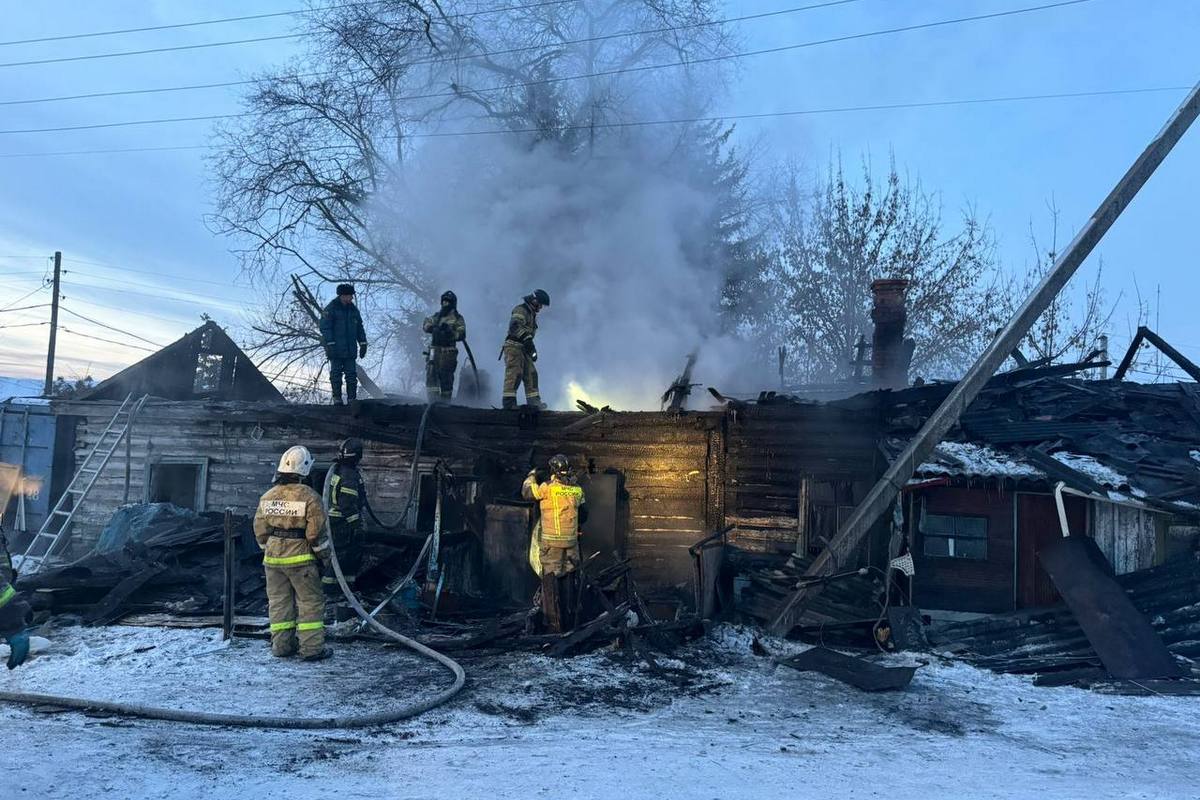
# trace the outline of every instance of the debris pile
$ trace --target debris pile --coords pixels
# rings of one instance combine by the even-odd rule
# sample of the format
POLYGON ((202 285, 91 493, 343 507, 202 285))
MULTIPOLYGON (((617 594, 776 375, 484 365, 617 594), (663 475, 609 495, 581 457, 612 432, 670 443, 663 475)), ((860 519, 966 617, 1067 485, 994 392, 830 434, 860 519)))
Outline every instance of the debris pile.
MULTIPOLYGON (((116 511, 91 553, 67 565, 20 577, 17 586, 31 596, 35 611, 56 614, 79 614, 86 624, 106 624, 131 613, 220 614, 223 602, 224 522, 222 513, 197 513, 165 502, 124 506, 116 511)), ((234 533, 238 540, 237 609, 242 614, 266 614, 265 581, 261 564, 261 551, 254 540, 249 519, 234 516, 234 533)))
MULTIPOLYGON (((1051 608, 993 615, 970 621, 932 625, 927 634, 935 650, 997 672, 1037 675, 1038 685, 1073 685, 1102 688, 1113 683, 1073 613, 1063 604, 1051 608)), ((1146 617, 1169 651, 1180 660, 1200 658, 1200 562, 1187 558, 1115 578, 1137 609, 1146 617)), ((1190 693, 1200 693, 1194 684, 1158 680, 1151 685, 1154 692, 1164 693, 1185 688, 1190 693)), ((1136 684, 1123 687, 1137 691, 1136 684)), ((1138 681, 1145 687, 1151 682, 1138 681)))

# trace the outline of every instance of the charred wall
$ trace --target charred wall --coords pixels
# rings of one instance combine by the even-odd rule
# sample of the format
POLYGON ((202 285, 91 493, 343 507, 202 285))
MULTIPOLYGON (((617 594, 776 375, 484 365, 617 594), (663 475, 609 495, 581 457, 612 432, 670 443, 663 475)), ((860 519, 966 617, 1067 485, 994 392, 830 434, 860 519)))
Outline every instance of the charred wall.
MULTIPOLYGON (((480 503, 499 498, 516 499, 525 474, 560 451, 589 473, 616 473, 620 478, 619 536, 639 582, 652 593, 691 599, 693 568, 688 546, 729 522, 735 526, 731 539, 734 546, 774 553, 796 547, 799 482, 811 476, 852 486, 869 484, 877 468, 873 415, 821 406, 755 407, 735 414, 718 411, 676 415, 645 412, 609 413, 588 417, 578 413, 544 412, 537 415, 437 406, 427 419, 418 471, 428 471, 440 459, 459 477, 476 479, 480 503)), ((142 501, 156 463, 203 463, 203 508, 249 514, 272 478, 280 452, 296 443, 311 449, 319 466, 332 460, 340 439, 354 434, 367 440, 364 469, 376 512, 387 521, 396 518, 407 500, 410 470, 424 407, 365 402, 356 416, 327 407, 158 401, 147 404, 133 426, 127 463, 124 444, 119 447, 77 515, 73 541, 76 550, 93 542, 114 510, 125 502, 128 463, 128 502, 142 501)), ((82 460, 115 411, 115 403, 79 402, 60 406, 58 413, 78 417, 76 462, 82 460)))

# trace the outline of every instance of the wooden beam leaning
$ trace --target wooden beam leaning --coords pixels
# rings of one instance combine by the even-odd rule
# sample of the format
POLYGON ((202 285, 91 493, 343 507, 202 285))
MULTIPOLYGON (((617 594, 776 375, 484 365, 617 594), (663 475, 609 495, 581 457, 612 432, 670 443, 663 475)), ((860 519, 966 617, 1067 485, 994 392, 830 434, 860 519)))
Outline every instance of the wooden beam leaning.
MULTIPOLYGON (((890 506, 904 485, 955 423, 1036 320, 1058 294, 1200 113, 1200 85, 1198 83, 1057 259, 1053 267, 877 482, 806 572, 807 576, 818 577, 849 561, 871 528, 890 506)), ((820 583, 798 588, 782 602, 769 630, 776 635, 785 635, 792 627, 805 598, 819 591, 820 583)))

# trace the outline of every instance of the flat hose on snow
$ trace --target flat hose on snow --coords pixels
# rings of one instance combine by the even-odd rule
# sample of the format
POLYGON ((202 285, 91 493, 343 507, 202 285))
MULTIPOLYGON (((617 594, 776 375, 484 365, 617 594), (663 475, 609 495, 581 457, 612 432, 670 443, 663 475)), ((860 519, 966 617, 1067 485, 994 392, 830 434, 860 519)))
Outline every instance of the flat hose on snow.
MULTIPOLYGON (((85 711, 99 711, 124 716, 207 725, 271 729, 345 729, 377 726, 412 718, 446 702, 458 693, 465 683, 465 673, 461 666, 451 658, 388 628, 367 613, 344 579, 331 534, 327 531, 333 569, 341 590, 357 615, 375 631, 444 666, 455 678, 451 685, 432 697, 391 711, 370 714, 327 717, 276 717, 227 714, 159 708, 154 706, 53 695, 0 691, 0 701, 37 706, 48 706, 85 711)), ((322 499, 328 495, 329 473, 322 499)))

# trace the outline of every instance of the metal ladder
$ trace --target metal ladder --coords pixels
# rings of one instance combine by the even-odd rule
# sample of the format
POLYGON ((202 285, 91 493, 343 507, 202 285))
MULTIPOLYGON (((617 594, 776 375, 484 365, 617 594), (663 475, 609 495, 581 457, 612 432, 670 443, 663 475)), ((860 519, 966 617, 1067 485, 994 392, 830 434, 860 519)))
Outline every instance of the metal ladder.
POLYGON ((144 395, 135 401, 132 393, 127 396, 83 460, 71 481, 22 555, 19 569, 22 574, 36 574, 54 553, 67 536, 74 516, 116 450, 128 433, 134 419, 150 396, 144 395))

